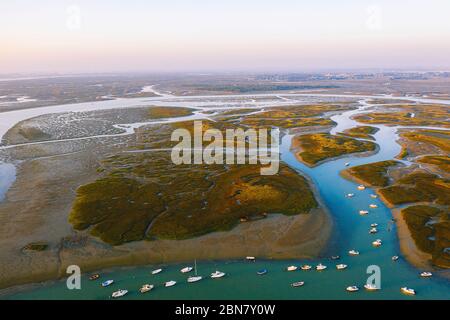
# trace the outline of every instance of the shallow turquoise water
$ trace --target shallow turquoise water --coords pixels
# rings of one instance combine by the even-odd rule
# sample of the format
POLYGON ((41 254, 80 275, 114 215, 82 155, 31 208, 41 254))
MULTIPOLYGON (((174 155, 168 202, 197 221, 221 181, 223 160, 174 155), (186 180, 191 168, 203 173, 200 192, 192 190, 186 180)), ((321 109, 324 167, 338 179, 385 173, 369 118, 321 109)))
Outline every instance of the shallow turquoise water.
MULTIPOLYGON (((207 278, 197 283, 186 284, 186 276, 178 272, 182 265, 173 265, 163 266, 164 271, 157 275, 151 275, 150 271, 158 266, 123 268, 102 272, 102 279, 115 279, 115 284, 107 288, 100 287, 100 281, 90 281, 83 277, 82 290, 67 290, 64 280, 36 286, 32 289, 17 293, 8 297, 12 299, 108 299, 112 292, 122 288, 131 292, 122 299, 450 299, 450 284, 448 280, 436 277, 429 279, 419 278, 419 271, 401 258, 395 227, 389 231, 388 226, 392 216, 390 211, 380 200, 370 198, 371 190, 357 191, 356 184, 339 177, 339 171, 345 168, 345 163, 350 161, 352 166, 377 161, 391 159, 400 152, 400 147, 396 142, 396 129, 379 125, 380 130, 375 136, 380 147, 379 152, 373 156, 343 158, 323 164, 315 168, 309 168, 298 162, 289 150, 291 136, 284 136, 282 144, 282 160, 294 168, 309 176, 318 188, 322 199, 332 215, 335 222, 335 232, 328 250, 322 259, 311 260, 279 261, 258 260, 257 262, 236 261, 198 262, 198 273, 206 277, 212 272, 218 269, 227 273, 226 277, 214 280, 207 278), (364 286, 368 275, 365 271, 369 265, 378 265, 381 269, 381 290, 376 292, 361 291, 354 293, 345 292, 345 288, 350 285, 364 286), (300 265, 304 263, 315 265, 320 262, 328 266, 327 270, 320 272, 314 270, 289 272, 285 271, 286 267, 292 264, 300 265), (157 285, 154 290, 144 295, 139 293, 138 290, 143 283, 151 283, 157 285), (399 290, 404 286, 414 288, 418 294, 414 297, 408 297, 401 294, 399 290), (371 223, 379 223, 378 232, 375 236, 368 233, 371 223), (177 285, 170 288, 163 288, 163 282, 176 279, 177 285), (334 268, 336 263, 344 263, 349 265, 347 270, 339 271, 334 268), (381 248, 372 247, 371 242, 378 238, 384 240, 381 248), (292 288, 290 284, 296 281, 305 281, 305 287, 292 288), (350 257, 346 252, 351 249, 360 250, 360 256, 350 257), (258 276, 256 271, 263 268, 269 269, 268 275, 258 276), (358 211, 365 208, 371 212, 366 216, 359 216, 358 211), (337 261, 329 260, 330 255, 340 255, 341 259, 337 261), (400 255, 400 259, 396 263, 391 260, 392 255, 400 255), (368 209, 370 203, 378 204, 378 209, 368 209), (344 197, 348 193, 355 193, 355 197, 348 199, 344 197)), ((353 111, 334 118, 339 121, 339 131, 355 123, 347 118, 353 111)))

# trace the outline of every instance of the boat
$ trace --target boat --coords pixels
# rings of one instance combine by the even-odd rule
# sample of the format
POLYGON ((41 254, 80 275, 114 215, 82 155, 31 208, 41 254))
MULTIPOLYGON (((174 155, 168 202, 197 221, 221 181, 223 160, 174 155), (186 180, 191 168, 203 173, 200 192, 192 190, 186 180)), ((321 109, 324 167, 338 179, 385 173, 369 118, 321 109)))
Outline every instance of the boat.
POLYGON ((114 283, 114 280, 107 280, 101 283, 102 288, 103 287, 106 287, 114 283))
POLYGON ((392 259, 391 257, 392 261, 397 261, 399 258, 399 256, 395 256, 397 255, 393 256, 392 259))
POLYGON ((349 193, 345 196, 349 198, 350 198, 354 196, 354 193, 349 193))
POLYGON ((365 190, 365 186, 364 185, 360 185, 356 188, 359 190, 365 190))
POLYGON ((139 289, 140 293, 145 293, 151 291, 154 287, 154 285, 146 284, 145 284, 139 289))
POLYGON ((189 267, 185 267, 180 270, 181 273, 188 273, 192 271, 193 269, 192 267, 188 266, 189 267))
POLYGON ((287 271, 295 271, 299 268, 297 266, 291 265, 293 266, 288 266, 287 269, 287 271))
POLYGON ((354 292, 359 291, 359 288, 356 286, 349 286, 345 289, 350 292, 354 292))
POLYGON ((365 283, 364 288, 369 291, 374 291, 379 290, 379 289, 376 285, 370 284, 366 284, 365 283))
POLYGON ((377 208, 379 207, 375 204, 370 204, 369 207, 372 208, 377 208))
POLYGON ((416 294, 415 290, 410 288, 404 287, 403 286, 400 290, 403 294, 408 295, 416 295, 416 294))
POLYGON ((176 283, 177 282, 172 280, 170 281, 165 282, 165 287, 170 287, 175 285, 176 283))
POLYGON ((377 227, 379 225, 376 223, 372 223, 370 226, 373 228, 377 227))
POLYGON ((198 282, 198 281, 202 280, 202 276, 198 276, 197 273, 197 268, 196 259, 194 262, 194 276, 190 276, 187 280, 188 283, 198 282))
POLYGON ((308 265, 302 265, 301 268, 303 270, 311 270, 312 268, 312 266, 308 265))
POLYGON ((350 164, 351 163, 347 162, 346 161, 345 166, 349 166, 350 164))
POLYGON ((257 259, 253 256, 247 256, 245 259, 249 261, 254 261, 257 259))
POLYGON ((339 260, 340 258, 340 256, 338 255, 334 256, 331 256, 331 259, 334 260, 339 260))
POLYGON ((372 245, 375 247, 380 247, 382 245, 382 241, 379 239, 378 239, 374 241, 373 240, 372 245))
POLYGON ((124 296, 128 293, 128 290, 125 290, 121 289, 112 293, 112 298, 118 298, 124 296))
POLYGON ((258 273, 256 274, 260 275, 264 275, 268 273, 268 270, 266 269, 262 269, 256 272, 258 273))
POLYGON ((320 262, 319 265, 316 266, 316 270, 318 271, 322 271, 326 269, 328 267, 322 264, 320 262))
POLYGON ((370 229, 369 232, 369 233, 374 234, 378 232, 377 228, 374 227, 370 229))
POLYGON ((95 280, 99 279, 100 275, 98 274, 94 274, 90 276, 89 279, 90 280, 92 281, 95 280))
POLYGON ((156 269, 152 271, 151 274, 154 275, 159 273, 162 272, 162 269, 156 269))
POLYGON ((420 275, 421 277, 428 278, 432 276, 432 273, 430 272, 424 272, 426 271, 420 273, 420 275))
POLYGON ((364 210, 360 210, 359 213, 361 215, 367 215, 369 212, 370 211, 364 210))
POLYGON ((348 255, 355 256, 360 254, 359 251, 355 250, 354 250, 353 249, 348 252, 350 254, 348 255))
POLYGON ((217 270, 213 273, 211 273, 211 278, 215 279, 218 278, 224 277, 226 274, 223 272, 217 270))
POLYGON ((345 264, 339 264, 337 265, 336 266, 337 270, 343 270, 347 268, 347 265, 345 264))
POLYGON ((300 287, 304 285, 304 282, 302 281, 298 281, 300 282, 295 282, 290 285, 293 287, 300 287))
POLYGON ((371 194, 370 197, 374 199, 378 198, 379 197, 375 194, 371 194))

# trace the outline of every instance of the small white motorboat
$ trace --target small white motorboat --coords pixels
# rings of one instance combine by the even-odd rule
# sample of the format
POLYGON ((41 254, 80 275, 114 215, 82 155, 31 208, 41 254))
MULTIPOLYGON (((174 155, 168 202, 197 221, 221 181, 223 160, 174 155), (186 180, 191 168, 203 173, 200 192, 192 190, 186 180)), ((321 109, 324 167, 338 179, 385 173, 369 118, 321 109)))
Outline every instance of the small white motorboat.
POLYGON ((190 276, 189 278, 188 276, 187 282, 190 283, 197 282, 201 280, 202 280, 202 276, 190 276))
POLYGON ((118 298, 124 296, 128 293, 128 290, 125 290, 121 289, 112 293, 112 298, 118 298))
POLYGON ((349 198, 350 198, 354 196, 354 193, 349 193, 345 196, 349 198))
POLYGON ((192 267, 188 266, 189 267, 185 267, 180 270, 181 273, 188 273, 192 271, 193 269, 192 267))
POLYGON ((430 272, 423 271, 425 272, 421 272, 420 275, 421 277, 426 278, 432 277, 432 273, 430 272))
POLYGON ((257 259, 253 256, 247 256, 245 259, 248 261, 254 261, 257 259))
POLYGON ((408 295, 416 295, 416 294, 415 290, 410 288, 404 287, 403 287, 400 289, 403 294, 408 295))
POLYGON ((375 204, 370 204, 369 207, 372 208, 377 208, 379 207, 375 204))
POLYGON ((211 278, 215 279, 218 278, 224 277, 226 274, 223 272, 217 270, 213 273, 211 273, 211 278))
POLYGON ((145 284, 139 289, 140 293, 145 293, 151 291, 154 287, 154 285, 149 284, 145 284))
POLYGON ((348 162, 346 162, 345 165, 347 167, 351 164, 348 162))
POLYGON ((377 227, 379 225, 376 223, 372 223, 370 226, 373 228, 377 227))
POLYGON ((264 275, 268 273, 268 270, 266 269, 262 269, 258 271, 257 270, 257 275, 264 275))
POLYGON ((364 185, 360 185, 356 188, 359 190, 365 190, 365 186, 364 185))
POLYGON ((293 287, 300 287, 304 285, 304 282, 302 281, 298 281, 300 282, 295 282, 290 285, 293 287))
POLYGON ((340 256, 338 255, 334 256, 331 256, 331 259, 334 260, 339 260, 340 258, 340 256))
POLYGON ((355 250, 351 249, 353 250, 348 251, 348 254, 352 256, 356 256, 360 254, 359 251, 355 250))
POLYGON ((345 289, 349 292, 354 292, 359 291, 359 288, 356 286, 349 286, 345 289))
POLYGON ((316 270, 318 271, 322 271, 326 269, 328 267, 322 264, 320 262, 319 265, 316 266, 316 270))
POLYGON ((162 269, 156 269, 152 271, 151 274, 154 275, 159 273, 162 272, 162 269))
POLYGON ((312 268, 312 266, 310 265, 302 265, 301 268, 301 270, 311 270, 312 268))
POLYGON ((393 256, 392 256, 391 260, 392 258, 392 261, 397 261, 399 258, 399 256, 395 256, 397 255, 393 256))
POLYGON ((380 247, 382 244, 382 240, 380 239, 378 239, 374 241, 373 240, 372 245, 375 247, 380 247))
POLYGON ((370 229, 369 232, 370 234, 374 234, 378 232, 377 228, 374 227, 370 229))
POLYGON ((364 287, 366 290, 371 291, 375 291, 381 289, 376 286, 377 285, 369 284, 365 284, 364 287))
POLYGON ((347 265, 345 264, 338 264, 337 266, 336 264, 336 269, 339 270, 343 270, 347 268, 347 265))
POLYGON ((109 286, 114 283, 114 280, 107 280, 101 283, 102 288, 103 287, 105 287, 109 286))
POLYGON ((177 282, 173 280, 165 282, 165 287, 169 287, 174 286, 177 282))
POLYGON ((375 194, 371 194, 370 197, 374 199, 378 198, 379 197, 375 194))
POLYGON ((370 211, 364 210, 360 210, 359 213, 361 215, 367 215, 369 212, 370 211))
POLYGON ((288 266, 287 269, 287 271, 295 271, 299 268, 297 266, 291 265, 293 266, 288 266))

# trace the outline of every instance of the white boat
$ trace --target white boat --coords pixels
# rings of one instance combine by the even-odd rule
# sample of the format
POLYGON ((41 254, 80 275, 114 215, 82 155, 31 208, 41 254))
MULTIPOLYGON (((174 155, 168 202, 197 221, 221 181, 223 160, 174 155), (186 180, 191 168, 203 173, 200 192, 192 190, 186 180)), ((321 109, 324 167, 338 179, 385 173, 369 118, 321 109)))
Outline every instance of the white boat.
POLYGON ((301 268, 303 270, 311 270, 312 268, 312 266, 308 265, 302 265, 301 268))
POLYGON ((188 273, 192 271, 193 269, 192 267, 188 266, 189 267, 185 267, 180 270, 181 273, 188 273))
POLYGON ((345 196, 349 198, 350 198, 354 196, 354 193, 349 193, 345 196))
POLYGON ((152 271, 152 272, 150 273, 154 275, 159 273, 162 272, 162 269, 156 269, 152 271))
POLYGON ((246 260, 250 261, 254 261, 257 259, 253 256, 248 256, 247 255, 246 260))
POLYGON ((361 215, 367 215, 369 212, 370 211, 364 210, 360 210, 359 213, 361 215))
POLYGON ((365 186, 364 185, 360 185, 356 188, 359 190, 365 190, 365 186))
POLYGON ((123 296, 127 294, 128 292, 128 290, 121 290, 123 289, 116 291, 112 293, 112 298, 118 298, 123 296))
POLYGON ((349 286, 345 289, 350 292, 354 292, 359 291, 359 288, 356 286, 349 286))
POLYGON ((382 241, 379 239, 378 239, 374 241, 373 240, 372 245, 375 247, 380 247, 382 245, 382 241))
POLYGON ((372 223, 370 226, 373 228, 377 227, 379 225, 376 223, 372 223))
POLYGON ((377 208, 379 207, 375 204, 370 204, 369 207, 372 208, 377 208))
POLYGON ((355 250, 354 250, 353 249, 348 252, 350 254, 348 255, 355 256, 360 254, 359 251, 355 250))
POLYGON ((378 232, 377 228, 374 227, 370 229, 369 232, 369 233, 374 234, 378 232))
POLYGON ((331 259, 334 260, 339 260, 340 258, 340 256, 338 255, 334 256, 331 256, 331 259))
POLYGON ((415 290, 410 288, 404 287, 403 287, 400 289, 403 294, 410 295, 416 295, 416 294, 415 290))
POLYGON ((336 264, 336 269, 339 270, 343 270, 347 268, 347 265, 345 264, 338 264, 337 266, 336 264))
POLYGON ((196 282, 202 280, 202 276, 190 276, 187 280, 188 283, 191 283, 196 282))
POLYGON ((322 264, 320 262, 319 265, 316 266, 316 270, 318 271, 322 271, 326 269, 328 267, 322 264))
POLYGON ((399 256, 395 256, 397 255, 393 256, 392 256, 391 260, 392 258, 392 261, 397 261, 399 258, 399 256))
POLYGON ((304 282, 302 281, 298 281, 300 282, 295 282, 290 285, 293 287, 300 287, 304 285, 304 282))
POLYGON ((151 291, 154 287, 154 285, 146 284, 145 284, 139 289, 140 293, 145 293, 151 291))
POLYGON ((432 276, 432 273, 430 272, 424 272, 426 271, 420 273, 420 275, 421 277, 428 278, 432 276))
POLYGON ((102 288, 103 287, 106 287, 114 283, 114 280, 107 280, 101 283, 102 288))
POLYGON ((380 289, 376 286, 372 284, 366 284, 365 283, 364 288, 369 291, 375 291, 380 289))
POLYGON ((223 272, 217 270, 213 273, 211 273, 211 278, 215 279, 216 278, 220 278, 225 276, 226 274, 223 272))
POLYGON ((374 199, 378 198, 379 197, 375 194, 371 194, 370 197, 374 199))
POLYGON ((287 267, 287 271, 295 271, 299 268, 296 266, 292 266, 294 265, 290 266, 287 267))
POLYGON ((169 287, 174 286, 177 282, 172 280, 170 281, 165 282, 165 287, 169 287))
POLYGON ((351 163, 347 162, 346 161, 345 166, 349 166, 350 164, 351 163))

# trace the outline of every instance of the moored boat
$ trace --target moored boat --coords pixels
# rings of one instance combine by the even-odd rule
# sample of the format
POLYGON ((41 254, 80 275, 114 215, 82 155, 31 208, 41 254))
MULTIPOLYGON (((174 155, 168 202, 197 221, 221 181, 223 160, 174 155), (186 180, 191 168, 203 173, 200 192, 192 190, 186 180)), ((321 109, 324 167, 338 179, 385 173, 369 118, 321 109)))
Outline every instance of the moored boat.
POLYGON ((124 296, 128 293, 128 290, 125 290, 121 289, 112 293, 112 298, 118 298, 124 296))
POLYGON ((375 247, 380 247, 382 244, 382 240, 380 239, 378 239, 374 241, 373 240, 372 245, 375 247))
POLYGON ((407 287, 403 287, 400 289, 403 294, 408 295, 416 295, 416 294, 415 290, 407 287))
POLYGON ((377 228, 374 227, 370 229, 369 232, 370 234, 374 234, 378 232, 377 228))
POLYGON ((171 280, 166 282, 165 283, 165 287, 169 287, 174 286, 177 282, 173 280, 171 280))
POLYGON ((151 272, 152 275, 158 274, 158 273, 162 272, 162 269, 160 268, 158 269, 156 269, 151 272))
POLYGON ((139 289, 140 293, 145 293, 151 291, 154 287, 154 285, 146 284, 145 284, 139 289))
POLYGON ((379 197, 375 194, 371 194, 370 197, 374 199, 378 198, 379 197))
POLYGON ((377 223, 373 223, 369 226, 373 228, 374 228, 378 226, 378 224, 377 223))
POLYGON ((349 251, 348 250, 348 254, 352 256, 356 256, 360 254, 359 251, 353 249, 349 251))
POLYGON ((338 264, 337 266, 336 264, 336 269, 339 270, 343 270, 347 268, 347 265, 345 264, 338 264))
POLYGON ((293 266, 288 266, 287 269, 287 271, 295 271, 299 268, 297 266, 291 265, 293 266))
POLYGON ((354 196, 354 193, 349 193, 345 196, 349 198, 350 198, 354 196))
POLYGON ((360 185, 356 188, 359 190, 365 190, 365 186, 364 185, 360 185))
POLYGON ((353 285, 354 286, 349 286, 345 289, 349 292, 354 292, 359 291, 359 288, 358 287, 353 285))
POLYGON ((322 271, 326 269, 328 267, 320 263, 316 266, 316 270, 318 271, 322 271))
POLYGON ((359 213, 361 215, 367 215, 369 212, 370 211, 364 210, 360 210, 359 213))
POLYGON ((182 273, 188 273, 192 271, 193 269, 192 267, 188 266, 183 268, 179 271, 182 273))
POLYGON ((268 270, 266 269, 260 269, 262 270, 258 270, 257 273, 259 275, 264 275, 268 273, 268 270))
POLYGON ((293 287, 300 287, 304 285, 304 281, 298 281, 300 282, 295 282, 290 285, 293 287))
POLYGON ((100 278, 100 275, 98 274, 94 274, 90 276, 89 279, 89 280, 94 281, 92 280, 96 280, 100 278))
POLYGON ((378 205, 374 204, 370 204, 369 207, 372 208, 378 208, 378 205))
POLYGON ((301 268, 301 270, 311 270, 312 268, 312 266, 310 265, 302 265, 301 268))
POLYGON ((349 166, 350 164, 351 163, 347 162, 346 161, 345 166, 349 166))
POLYGON ((365 284, 364 287, 366 290, 371 291, 375 291, 381 289, 376 286, 377 285, 369 284, 365 284))
POLYGON ((107 280, 101 283, 102 288, 103 287, 106 287, 114 283, 114 280, 107 280))
POLYGON ((395 255, 394 256, 393 255, 391 259, 393 260, 391 261, 397 261, 399 258, 399 256, 395 255))
POLYGON ((421 272, 420 275, 422 277, 427 278, 432 277, 432 273, 430 272, 423 271, 425 272, 421 272))
POLYGON ((218 278, 224 277, 226 274, 223 272, 217 270, 213 273, 211 273, 211 278, 215 279, 218 278))
POLYGON ((245 259, 248 261, 254 261, 257 259, 253 256, 247 256, 245 259))
POLYGON ((338 255, 334 256, 331 256, 331 259, 334 260, 339 260, 340 258, 340 256, 338 255))
POLYGON ((188 276, 187 282, 190 283, 197 282, 201 280, 202 280, 202 276, 190 276, 189 278, 188 276))

